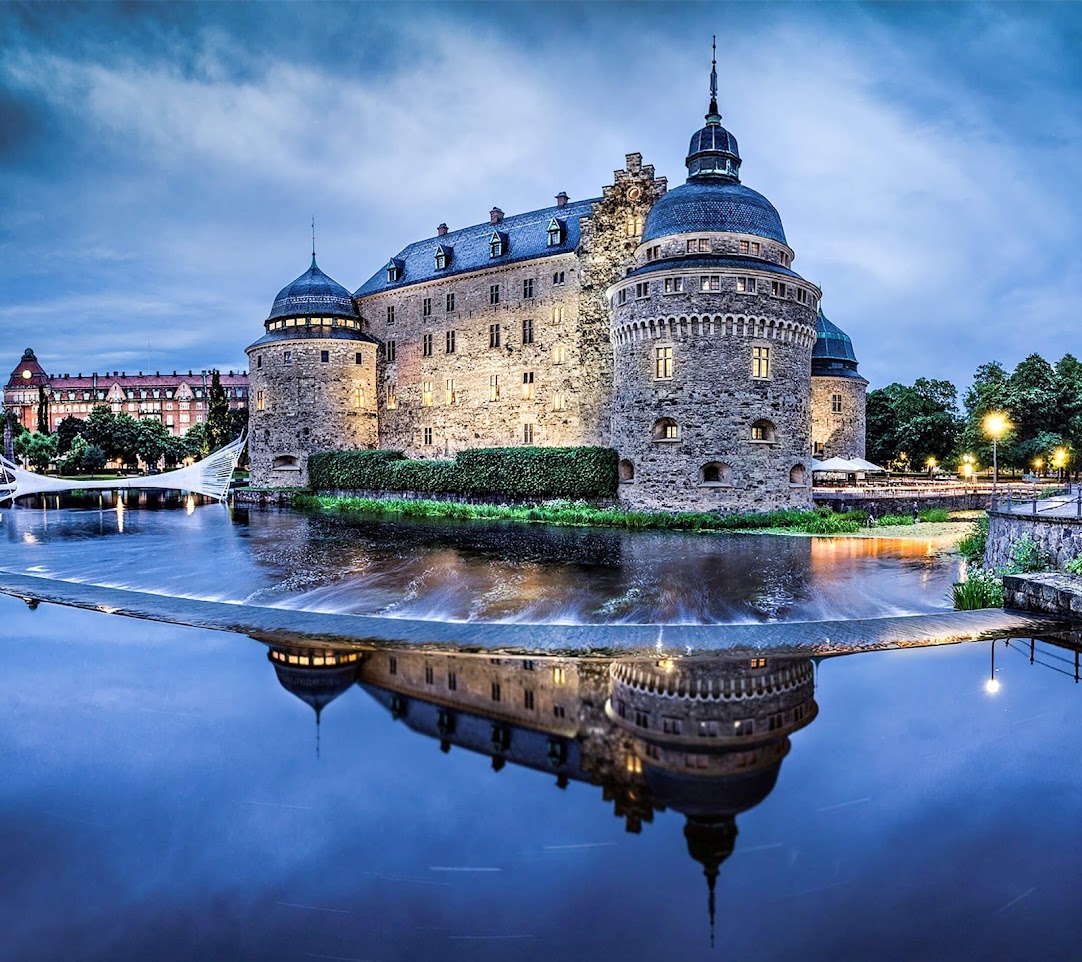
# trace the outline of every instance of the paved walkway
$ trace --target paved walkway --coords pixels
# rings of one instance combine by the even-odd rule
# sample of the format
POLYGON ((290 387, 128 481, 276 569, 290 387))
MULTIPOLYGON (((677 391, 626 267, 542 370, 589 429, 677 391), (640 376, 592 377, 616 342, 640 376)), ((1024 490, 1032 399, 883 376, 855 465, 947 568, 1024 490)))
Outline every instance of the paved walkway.
POLYGON ((265 640, 307 638, 326 641, 448 645, 458 647, 551 651, 608 652, 657 651, 659 646, 690 651, 781 651, 813 655, 827 655, 905 647, 919 647, 991 638, 1026 637, 1053 632, 1065 624, 1048 616, 991 609, 968 612, 943 611, 938 613, 830 622, 791 622, 715 625, 583 625, 437 621, 323 613, 195 600, 37 577, 0 571, 0 592, 19 597, 169 623, 256 635, 265 640))
POLYGON ((1074 486, 1068 493, 1045 498, 1022 498, 1027 492, 1012 491, 997 498, 995 509, 998 513, 1007 513, 1019 515, 1035 515, 1039 517, 1076 518, 1082 520, 1082 487, 1074 486))

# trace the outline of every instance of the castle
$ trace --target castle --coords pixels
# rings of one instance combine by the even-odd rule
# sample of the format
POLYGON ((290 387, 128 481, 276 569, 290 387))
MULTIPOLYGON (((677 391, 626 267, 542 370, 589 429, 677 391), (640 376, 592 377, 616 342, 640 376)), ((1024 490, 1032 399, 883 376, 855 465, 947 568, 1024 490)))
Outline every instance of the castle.
POLYGON ((395 449, 417 458, 445 458, 471 447, 602 445, 619 452, 619 502, 633 509, 745 511, 811 507, 811 458, 865 456, 865 389, 851 341, 821 313, 821 289, 792 270, 793 256, 777 211, 763 195, 741 184, 738 142, 720 123, 715 65, 705 125, 690 138, 687 182, 673 189, 633 152, 598 198, 574 202, 561 192, 552 207, 510 216, 493 207, 488 222, 454 231, 441 223, 436 235, 407 245, 352 294, 317 268, 314 251, 311 268, 277 294, 261 338, 248 348, 251 396, 249 453, 253 486, 292 487, 307 484, 307 457, 314 452, 348 448, 395 449))

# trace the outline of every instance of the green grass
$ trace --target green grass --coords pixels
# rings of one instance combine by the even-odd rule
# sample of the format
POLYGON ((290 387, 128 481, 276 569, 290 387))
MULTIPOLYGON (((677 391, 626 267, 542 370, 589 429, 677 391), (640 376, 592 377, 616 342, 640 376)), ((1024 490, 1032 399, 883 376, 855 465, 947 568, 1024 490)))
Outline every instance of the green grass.
POLYGON ((573 526, 590 526, 644 530, 711 531, 743 531, 773 529, 793 530, 814 534, 855 533, 867 519, 862 512, 839 514, 822 511, 781 511, 758 514, 721 515, 708 512, 687 512, 675 513, 627 511, 594 507, 583 503, 562 501, 533 506, 472 504, 432 500, 383 499, 315 496, 298 494, 292 500, 292 507, 304 510, 332 511, 348 515, 460 520, 500 520, 573 526))

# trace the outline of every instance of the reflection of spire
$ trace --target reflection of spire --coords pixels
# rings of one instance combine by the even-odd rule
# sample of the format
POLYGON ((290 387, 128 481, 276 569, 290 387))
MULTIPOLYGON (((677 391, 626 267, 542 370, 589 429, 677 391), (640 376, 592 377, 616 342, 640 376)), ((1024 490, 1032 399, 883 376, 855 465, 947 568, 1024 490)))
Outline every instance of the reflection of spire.
POLYGON ((704 872, 708 885, 708 905, 711 945, 714 946, 715 916, 715 889, 720 866, 732 853, 737 835, 737 826, 733 817, 727 816, 716 820, 710 819, 689 817, 685 826, 684 833, 687 841, 689 854, 704 867, 704 872))
POLYGON ((316 722, 316 757, 318 762, 320 755, 320 723, 322 706, 316 708, 315 712, 316 722))

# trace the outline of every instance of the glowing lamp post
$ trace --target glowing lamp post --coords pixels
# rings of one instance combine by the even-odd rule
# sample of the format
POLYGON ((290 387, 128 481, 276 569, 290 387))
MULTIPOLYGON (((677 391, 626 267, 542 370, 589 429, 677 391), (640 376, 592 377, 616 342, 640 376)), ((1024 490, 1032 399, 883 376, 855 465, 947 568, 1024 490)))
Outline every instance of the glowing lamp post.
POLYGON ((968 484, 972 477, 974 469, 974 457, 970 454, 967 453, 962 456, 962 463, 961 470, 966 483, 968 484))
POLYGON ((992 438, 993 446, 993 480, 992 503, 995 508, 998 482, 998 462, 997 443, 999 438, 1012 427, 1005 414, 997 412, 991 412, 984 417, 983 426, 984 433, 992 438))
POLYGON ((1034 470, 1039 478, 1041 471, 1044 464, 1043 459, 1039 458, 1036 458, 1033 463, 1034 470))
POLYGON ((930 456, 925 463, 928 470, 930 476, 933 475, 938 463, 936 458, 934 456, 930 456))
POLYGON ((1052 459, 1052 466, 1057 470, 1062 480, 1062 472, 1068 460, 1068 454, 1065 448, 1059 447, 1053 452, 1052 459))

